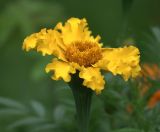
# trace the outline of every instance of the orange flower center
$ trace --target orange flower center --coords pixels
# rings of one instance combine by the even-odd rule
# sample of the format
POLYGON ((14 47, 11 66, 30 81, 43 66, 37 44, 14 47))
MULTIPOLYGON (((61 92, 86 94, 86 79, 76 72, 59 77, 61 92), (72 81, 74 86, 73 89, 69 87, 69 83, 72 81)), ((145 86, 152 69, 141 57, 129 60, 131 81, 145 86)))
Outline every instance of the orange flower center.
POLYGON ((90 66, 94 64, 99 60, 102 58, 102 54, 101 49, 98 45, 97 43, 87 42, 75 42, 68 46, 65 52, 65 56, 66 58, 69 62, 73 62, 77 63, 81 66, 89 67, 90 66))

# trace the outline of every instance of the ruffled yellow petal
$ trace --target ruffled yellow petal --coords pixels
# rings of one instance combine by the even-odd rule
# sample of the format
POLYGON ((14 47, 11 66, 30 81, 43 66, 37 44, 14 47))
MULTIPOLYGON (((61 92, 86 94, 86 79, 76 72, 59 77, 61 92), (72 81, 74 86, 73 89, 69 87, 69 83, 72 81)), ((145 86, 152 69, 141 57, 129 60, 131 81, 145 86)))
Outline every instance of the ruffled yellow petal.
POLYGON ((64 42, 66 45, 70 44, 74 42, 81 41, 79 42, 83 41, 81 42, 88 41, 96 42, 98 43, 100 39, 100 36, 97 36, 95 39, 92 35, 91 37, 91 31, 89 31, 87 25, 88 27, 88 24, 86 20, 86 19, 70 18, 65 24, 63 27, 62 23, 58 23, 55 28, 56 29, 61 32, 62 37, 64 42))
POLYGON ((46 67, 46 69, 45 69, 47 73, 51 71, 55 72, 54 73, 52 77, 53 80, 58 80, 62 79, 66 82, 69 82, 71 80, 71 76, 70 73, 74 74, 76 71, 74 67, 73 67, 68 63, 60 61, 54 59, 51 64, 50 62, 46 67))
POLYGON ((39 40, 45 39, 44 38, 44 37, 46 34, 46 29, 42 29, 39 33, 35 33, 25 38, 24 42, 23 43, 23 47, 22 48, 27 51, 31 50, 32 49, 36 48, 37 45, 39 40))
POLYGON ((135 78, 139 74, 141 69, 139 65, 140 58, 139 53, 140 55, 138 48, 137 48, 133 46, 128 46, 130 47, 118 48, 107 48, 103 49, 103 59, 101 60, 96 64, 93 66, 99 67, 106 70, 110 71, 115 75, 117 74, 122 75, 125 80, 128 80, 129 77, 131 77, 135 78))
POLYGON ((99 68, 87 67, 89 68, 84 68, 80 71, 79 76, 79 77, 84 79, 83 84, 85 86, 92 89, 92 90, 96 91, 97 95, 98 94, 102 92, 100 91, 104 89, 104 86, 105 82, 103 78, 104 78, 101 74, 100 70, 99 68))
POLYGON ((47 55, 46 54, 50 55, 52 54, 58 57, 59 58, 64 60, 63 49, 65 49, 65 47, 64 46, 59 32, 55 30, 51 30, 50 28, 50 30, 42 29, 39 33, 35 33, 31 35, 25 39, 23 45, 23 49, 27 50, 25 51, 30 51, 28 50, 36 48, 38 52, 39 51, 42 52, 43 55, 47 55))

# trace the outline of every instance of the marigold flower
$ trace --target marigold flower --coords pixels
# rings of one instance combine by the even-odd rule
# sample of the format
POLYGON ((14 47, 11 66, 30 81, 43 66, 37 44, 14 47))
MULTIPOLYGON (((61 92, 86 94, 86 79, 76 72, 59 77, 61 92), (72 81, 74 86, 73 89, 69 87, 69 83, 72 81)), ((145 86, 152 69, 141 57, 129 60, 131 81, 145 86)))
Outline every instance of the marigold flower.
POLYGON ((152 85, 151 81, 149 80, 153 80, 156 81, 160 80, 160 69, 158 65, 157 64, 153 64, 145 63, 142 65, 141 75, 140 80, 141 78, 140 87, 141 91, 140 93, 143 97, 145 94, 149 89, 152 85))
POLYGON ((147 78, 154 80, 159 80, 160 78, 160 69, 157 64, 148 64, 146 63, 142 65, 142 71, 141 72, 143 77, 145 77, 143 78, 147 80, 147 78))
POLYGON ((158 102, 160 102, 160 90, 157 91, 153 94, 149 100, 148 104, 148 108, 150 108, 150 109, 155 107, 158 102))
POLYGON ((111 72, 115 75, 120 74, 126 81, 131 77, 136 77, 139 73, 140 69, 139 62, 140 55, 138 48, 131 46, 126 46, 123 48, 102 48, 102 43, 100 43, 100 36, 93 37, 90 30, 88 29, 88 25, 86 19, 71 18, 63 25, 61 22, 56 25, 54 29, 42 29, 39 33, 35 33, 31 35, 24 40, 23 47, 27 52, 32 49, 36 49, 38 52, 42 52, 42 55, 53 55, 57 57, 57 59, 53 59, 51 63, 46 66, 46 72, 54 71, 52 79, 57 80, 62 79, 68 83, 71 79, 71 74, 75 74, 79 70, 79 77, 83 79, 83 85, 99 93, 103 90, 105 82, 104 78, 101 74, 100 69, 111 72))
POLYGON ((127 104, 126 109, 127 112, 131 114, 132 113, 134 109, 132 104, 127 104))

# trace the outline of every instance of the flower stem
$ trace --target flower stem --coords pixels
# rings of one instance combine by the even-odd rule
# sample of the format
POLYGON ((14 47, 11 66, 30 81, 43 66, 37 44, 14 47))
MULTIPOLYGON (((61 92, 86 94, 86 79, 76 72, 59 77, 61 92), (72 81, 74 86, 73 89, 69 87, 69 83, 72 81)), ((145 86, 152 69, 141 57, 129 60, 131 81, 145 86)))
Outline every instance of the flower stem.
POLYGON ((70 83, 69 84, 70 88, 71 86, 72 91, 75 101, 77 115, 75 116, 77 116, 78 126, 79 132, 88 132, 89 122, 90 109, 91 105, 92 91, 91 89, 87 88, 86 87, 82 85, 83 80, 79 78, 77 74, 76 74, 72 76, 72 79, 70 83))

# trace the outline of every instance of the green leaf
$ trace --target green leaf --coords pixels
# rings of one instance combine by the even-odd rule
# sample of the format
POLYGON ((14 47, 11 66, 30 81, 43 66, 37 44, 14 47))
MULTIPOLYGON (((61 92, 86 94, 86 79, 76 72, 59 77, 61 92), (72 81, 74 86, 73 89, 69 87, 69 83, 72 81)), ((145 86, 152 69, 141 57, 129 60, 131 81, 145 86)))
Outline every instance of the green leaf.
POLYGON ((33 128, 31 132, 43 132, 47 130, 52 130, 57 127, 56 126, 55 124, 51 124, 47 123, 49 124, 44 124, 40 126, 40 125, 37 126, 33 128))
POLYGON ((65 110, 66 108, 64 106, 60 105, 58 106, 54 109, 53 116, 54 119, 59 122, 63 121, 65 116, 65 110))
POLYGON ((12 107, 20 109, 25 109, 26 111, 26 107, 22 104, 18 102, 11 99, 6 98, 2 97, 0 97, 0 104, 10 107, 12 107))
POLYGON ((5 116, 18 115, 24 115, 29 112, 27 111, 14 109, 12 108, 3 108, 1 109, 0 110, 0 116, 5 116))
POLYGON ((36 101, 33 101, 32 100, 31 105, 33 109, 36 113, 38 116, 43 117, 45 116, 45 109, 42 104, 36 101))
POLYGON ((8 129, 11 129, 22 126, 29 126, 41 123, 47 121, 43 118, 31 117, 26 117, 28 118, 21 119, 17 121, 16 121, 10 125, 9 124, 8 129))
POLYGON ((131 128, 123 128, 118 130, 112 131, 115 132, 145 132, 142 130, 131 128))
POLYGON ((157 41, 160 42, 160 28, 156 27, 153 27, 151 28, 154 35, 157 41))

